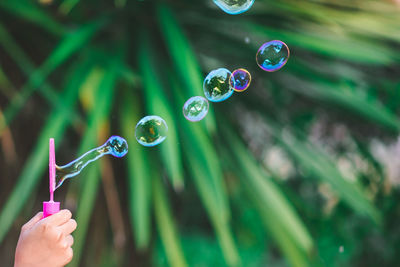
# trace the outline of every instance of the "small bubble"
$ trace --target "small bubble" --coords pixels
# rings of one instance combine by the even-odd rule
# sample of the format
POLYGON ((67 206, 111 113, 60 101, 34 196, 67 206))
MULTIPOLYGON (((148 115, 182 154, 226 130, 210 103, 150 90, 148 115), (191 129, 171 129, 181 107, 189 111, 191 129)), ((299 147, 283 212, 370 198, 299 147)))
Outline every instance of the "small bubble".
POLYGON ((344 247, 342 246, 339 247, 339 252, 342 253, 344 252, 344 247))
POLYGON ((249 37, 245 37, 244 41, 245 41, 246 44, 249 44, 250 42, 250 38, 249 37))
POLYGON ((183 106, 183 113, 185 118, 190 121, 195 122, 202 120, 207 114, 209 109, 209 102, 204 97, 200 96, 195 96, 188 99, 183 106))
POLYGON ((243 68, 239 69, 238 69, 232 72, 232 76, 230 80, 230 81, 232 84, 231 85, 235 91, 240 92, 245 91, 249 86, 251 82, 251 76, 249 72, 245 69, 241 69, 243 68), (234 83, 231 82, 234 81, 234 83))
POLYGON ((111 151, 111 154, 116 157, 123 157, 128 151, 128 145, 125 139, 119 136, 113 136, 109 138, 106 144, 110 147, 111 151))

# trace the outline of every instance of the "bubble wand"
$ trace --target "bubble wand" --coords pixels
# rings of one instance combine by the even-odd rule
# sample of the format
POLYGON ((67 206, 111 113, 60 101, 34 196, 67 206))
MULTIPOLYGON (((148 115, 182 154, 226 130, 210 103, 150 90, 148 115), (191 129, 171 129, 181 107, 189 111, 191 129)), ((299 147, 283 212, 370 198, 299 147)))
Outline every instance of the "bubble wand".
POLYGON ((60 209, 60 202, 54 202, 54 191, 62 185, 65 180, 76 176, 90 163, 105 155, 111 154, 112 155, 119 158, 125 156, 128 151, 128 144, 124 138, 117 136, 111 136, 105 144, 89 151, 77 159, 63 166, 57 166, 55 162, 55 157, 54 140, 52 137, 49 141, 49 181, 50 201, 46 202, 43 202, 43 218, 47 217, 58 212, 60 209))
POLYGON ((60 202, 54 202, 55 180, 56 174, 55 153, 54 142, 54 138, 50 138, 49 143, 49 184, 50 200, 47 202, 43 202, 43 218, 45 218, 53 214, 57 213, 60 209, 60 202))

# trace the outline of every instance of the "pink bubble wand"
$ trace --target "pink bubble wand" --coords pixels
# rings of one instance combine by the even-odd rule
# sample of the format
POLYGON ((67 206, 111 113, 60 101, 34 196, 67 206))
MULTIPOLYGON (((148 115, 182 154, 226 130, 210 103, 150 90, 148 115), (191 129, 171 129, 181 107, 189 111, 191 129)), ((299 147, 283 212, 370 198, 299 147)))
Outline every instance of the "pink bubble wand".
POLYGON ((54 196, 55 186, 56 174, 55 153, 54 138, 50 138, 49 143, 49 184, 50 200, 47 202, 43 202, 43 218, 45 218, 56 213, 60 210, 60 202, 54 202, 54 196))
POLYGON ((111 136, 106 143, 99 147, 89 151, 77 159, 63 166, 56 166, 55 157, 54 139, 52 137, 49 141, 49 184, 50 200, 47 202, 43 202, 43 218, 47 217, 58 212, 60 209, 60 202, 54 202, 54 191, 63 184, 65 180, 76 176, 90 163, 105 155, 110 154, 118 158, 123 157, 128 151, 128 144, 124 138, 117 136, 111 136), (58 180, 56 184, 56 179, 58 180))

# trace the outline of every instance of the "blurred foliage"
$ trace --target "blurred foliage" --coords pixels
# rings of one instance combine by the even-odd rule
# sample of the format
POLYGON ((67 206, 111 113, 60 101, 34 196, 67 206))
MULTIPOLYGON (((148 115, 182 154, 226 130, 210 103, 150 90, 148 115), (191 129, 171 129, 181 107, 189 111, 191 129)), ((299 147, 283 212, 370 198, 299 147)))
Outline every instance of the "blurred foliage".
POLYGON ((57 162, 63 164, 115 134, 124 136, 129 142, 129 154, 122 160, 106 158, 88 168, 57 191, 56 198, 75 213, 79 229, 75 232, 74 259, 71 266, 205 266, 396 266, 400 247, 399 207, 400 159, 399 122, 400 82, 400 7, 398 1, 258 0, 248 12, 234 16, 223 13, 212 1, 150 1, 132 1, 26 0, 10 1, 2 0, 0 5, 0 257, 4 265, 11 265, 19 228, 47 200, 47 140, 54 136, 57 147, 57 162), (208 72, 219 67, 234 69, 244 67, 252 73, 253 80, 250 89, 221 103, 213 103, 206 119, 198 123, 187 122, 182 115, 182 105, 188 97, 202 94, 202 80, 208 72), (134 128, 140 117, 154 113, 164 118, 170 127, 165 143, 153 148, 142 147, 135 141, 134 128), (275 39, 283 40, 291 49, 291 58, 283 69, 274 73, 263 72, 255 63, 255 53, 262 43, 275 39))

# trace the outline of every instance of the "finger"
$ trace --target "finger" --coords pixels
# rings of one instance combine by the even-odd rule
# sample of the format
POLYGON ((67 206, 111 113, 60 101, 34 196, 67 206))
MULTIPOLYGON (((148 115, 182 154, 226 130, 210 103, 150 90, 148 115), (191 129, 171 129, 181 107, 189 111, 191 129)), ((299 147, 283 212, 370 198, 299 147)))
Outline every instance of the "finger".
POLYGON ((70 219, 69 221, 64 224, 60 226, 59 227, 59 228, 64 235, 69 235, 76 229, 77 225, 76 221, 74 219, 70 219))
POLYGON ((72 216, 71 212, 68 210, 62 210, 57 213, 43 219, 42 222, 45 223, 49 223, 50 225, 59 226, 64 224, 70 220, 72 216))
POLYGON ((67 248, 72 246, 74 242, 74 239, 72 235, 69 235, 65 237, 65 247, 67 248))
POLYGON ((41 220, 43 216, 43 212, 38 212, 37 214, 26 223, 23 226, 23 228, 28 229, 32 228, 33 226, 34 225, 41 220))
POLYGON ((65 255, 65 261, 64 265, 68 264, 72 259, 73 257, 73 249, 69 247, 66 252, 65 255))

